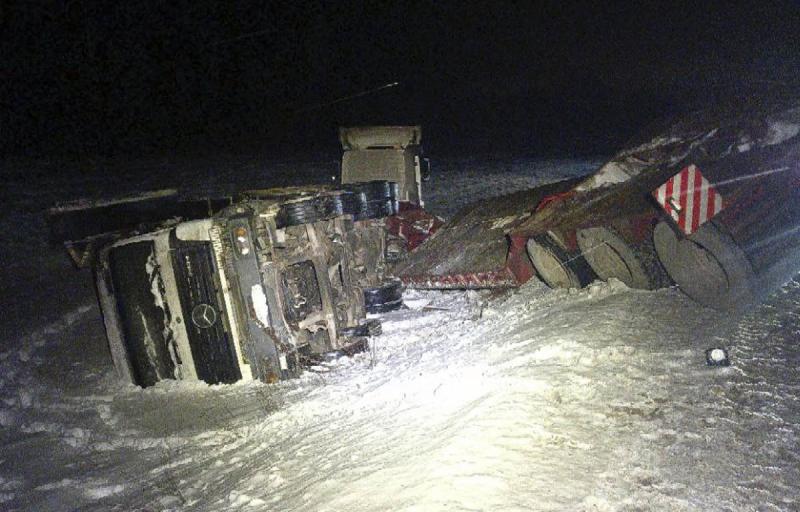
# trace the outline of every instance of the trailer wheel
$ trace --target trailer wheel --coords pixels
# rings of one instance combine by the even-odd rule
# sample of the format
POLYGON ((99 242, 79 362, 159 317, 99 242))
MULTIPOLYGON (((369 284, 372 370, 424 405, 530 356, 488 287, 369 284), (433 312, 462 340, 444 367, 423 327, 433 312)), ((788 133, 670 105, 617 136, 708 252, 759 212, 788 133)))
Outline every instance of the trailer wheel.
POLYGON ((582 255, 571 255, 549 234, 535 236, 527 241, 526 248, 529 256, 540 278, 549 286, 553 288, 581 288, 591 282, 596 277, 582 255))
POLYGON ((744 252, 729 235, 720 230, 713 222, 705 223, 689 237, 679 237, 674 229, 666 222, 662 221, 654 229, 654 240, 659 259, 671 277, 684 293, 701 304, 717 309, 725 310, 736 309, 753 301, 756 297, 756 281, 754 271, 744 252))
POLYGON ((593 227, 577 231, 577 240, 582 254, 597 275, 602 279, 617 278, 631 288, 644 289, 656 289, 670 284, 669 279, 657 259, 651 238, 649 237, 638 247, 634 248, 629 244, 611 228, 605 227, 593 227))
POLYGON ((364 289, 365 308, 368 313, 382 313, 392 311, 398 309, 403 306, 402 295, 402 284, 400 280, 390 280, 378 287, 364 289))

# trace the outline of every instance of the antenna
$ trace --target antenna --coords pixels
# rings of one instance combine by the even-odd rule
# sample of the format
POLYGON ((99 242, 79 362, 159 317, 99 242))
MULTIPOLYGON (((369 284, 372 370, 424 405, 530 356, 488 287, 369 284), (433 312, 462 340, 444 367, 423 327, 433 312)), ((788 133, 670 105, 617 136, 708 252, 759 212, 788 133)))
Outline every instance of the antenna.
POLYGON ((314 104, 297 109, 291 112, 292 115, 303 112, 314 110, 361 97, 363 97, 387 89, 398 86, 399 82, 396 81, 373 88, 357 93, 341 97, 330 101, 314 104))

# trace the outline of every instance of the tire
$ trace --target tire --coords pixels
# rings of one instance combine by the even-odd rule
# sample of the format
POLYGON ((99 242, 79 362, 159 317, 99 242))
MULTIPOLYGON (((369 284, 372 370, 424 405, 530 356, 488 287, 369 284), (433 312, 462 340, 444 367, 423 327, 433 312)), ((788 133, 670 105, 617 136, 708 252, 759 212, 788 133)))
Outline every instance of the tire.
POLYGON ((742 249, 735 241, 712 222, 705 223, 689 237, 679 236, 673 228, 666 221, 662 221, 655 227, 654 234, 655 245, 659 259, 671 277, 684 293, 699 303, 720 310, 737 310, 757 300, 758 284, 753 267, 742 249))
POLYGON ((351 339, 351 342, 344 347, 337 350, 320 353, 305 353, 300 355, 299 360, 299 365, 304 366, 313 366, 322 363, 334 361, 342 357, 347 357, 367 351, 369 348, 368 337, 356 336, 351 339))
POLYGON ((383 313, 399 309, 403 306, 402 296, 403 288, 400 280, 391 280, 378 287, 364 289, 365 308, 368 313, 383 313))
POLYGON ((397 202, 390 199, 385 199, 378 201, 373 201, 366 203, 358 213, 354 215, 354 220, 363 220, 384 218, 393 215, 397 213, 397 202))
POLYGON ((382 327, 380 321, 376 319, 363 320, 358 326, 344 328, 339 330, 339 334, 344 337, 366 337, 377 336, 382 333, 382 327))
POLYGON ((384 180, 376 180, 367 182, 354 183, 346 185, 343 189, 356 193, 363 193, 367 202, 388 199, 398 199, 398 187, 397 183, 384 180))
POLYGON ((366 201, 361 193, 354 192, 345 190, 340 192, 341 207, 343 214, 349 214, 355 216, 360 213, 363 208, 366 201))
POLYGON ((395 201, 399 201, 401 197, 400 196, 400 190, 399 183, 395 182, 389 182, 391 189, 391 198, 395 200, 395 201))
POLYGON ((346 190, 353 193, 357 198, 358 206, 352 211, 346 212, 352 214, 355 220, 362 220, 384 218, 398 213, 399 209, 398 197, 399 193, 399 188, 397 183, 386 181, 369 181, 371 182, 356 183, 347 185, 346 190))
POLYGON ((593 227, 576 231, 578 244, 583 256, 594 271, 601 279, 607 280, 613 277, 621 281, 631 288, 651 290, 669 286, 671 281, 657 258, 652 238, 652 232, 649 232, 646 239, 636 246, 630 244, 612 227, 593 227))
POLYGON ((336 194, 326 194, 313 197, 284 203, 280 206, 279 211, 276 217, 276 224, 279 229, 287 227, 313 223, 339 216, 344 214, 344 204, 345 200, 340 192, 336 194))
POLYGON ((540 279, 552 288, 581 288, 592 282, 597 277, 581 254, 571 255, 549 234, 542 234, 529 239, 526 245, 527 252, 540 279))

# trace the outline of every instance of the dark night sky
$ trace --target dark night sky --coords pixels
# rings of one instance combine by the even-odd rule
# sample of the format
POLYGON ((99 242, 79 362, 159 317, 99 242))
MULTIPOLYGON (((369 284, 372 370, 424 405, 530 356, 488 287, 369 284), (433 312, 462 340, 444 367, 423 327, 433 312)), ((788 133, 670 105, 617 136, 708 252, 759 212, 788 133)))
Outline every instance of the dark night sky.
POLYGON ((259 149, 278 153, 335 148, 335 127, 344 123, 422 123, 429 151, 548 153, 609 152, 655 117, 689 108, 733 91, 740 94, 769 82, 800 82, 800 1, 648 3, 648 7, 616 7, 612 2, 362 2, 280 2, 90 2, 77 0, 4 3, 0 9, 2 56, 0 90, 0 150, 6 154, 139 154, 202 150, 259 149), (397 81, 400 86, 326 106, 321 104, 397 81))

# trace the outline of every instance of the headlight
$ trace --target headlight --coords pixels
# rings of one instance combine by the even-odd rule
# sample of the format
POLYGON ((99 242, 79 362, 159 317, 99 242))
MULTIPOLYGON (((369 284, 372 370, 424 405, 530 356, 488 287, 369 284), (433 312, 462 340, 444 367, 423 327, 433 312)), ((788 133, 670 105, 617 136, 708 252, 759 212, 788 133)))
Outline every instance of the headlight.
POLYGON ((248 255, 251 251, 251 246, 250 241, 248 236, 248 232, 246 228, 241 226, 235 228, 233 232, 234 245, 237 251, 241 255, 248 255))

